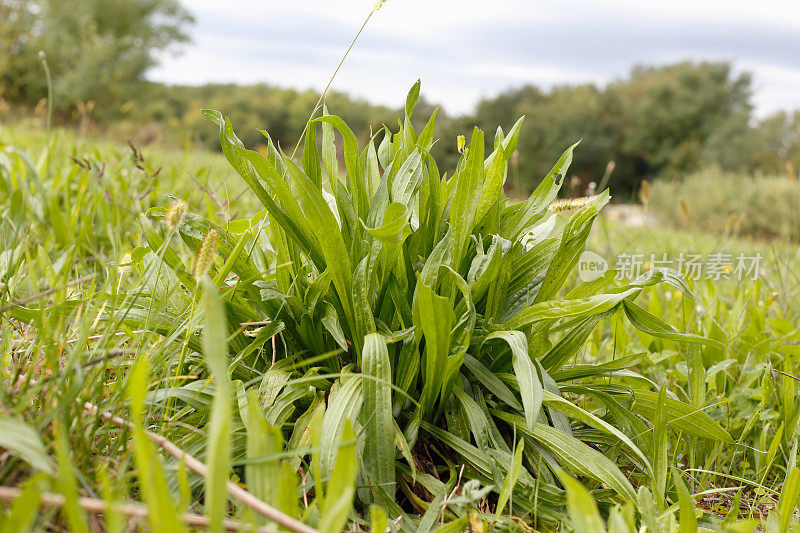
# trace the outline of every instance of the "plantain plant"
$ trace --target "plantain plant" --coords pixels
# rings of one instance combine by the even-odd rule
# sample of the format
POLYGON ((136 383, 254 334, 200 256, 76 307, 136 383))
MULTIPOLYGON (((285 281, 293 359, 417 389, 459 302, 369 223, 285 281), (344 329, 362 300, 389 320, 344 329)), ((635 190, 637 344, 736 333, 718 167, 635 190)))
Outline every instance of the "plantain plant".
MULTIPOLYGON (((570 364, 601 320, 618 315, 646 334, 682 342, 713 342, 675 329, 634 303, 642 288, 664 282, 692 296, 682 279, 668 271, 653 271, 633 281, 619 282, 612 271, 588 283, 568 283, 596 217, 609 199, 608 192, 574 202, 555 202, 576 146, 569 147, 527 200, 517 202, 504 196, 504 185, 523 122, 522 118, 506 133, 499 127, 491 143, 475 127, 455 170, 442 174, 432 156, 436 111, 419 133, 410 121, 420 89, 418 81, 409 93, 399 131, 383 128, 363 146, 341 118, 326 113, 308 122, 301 158, 290 157, 274 146, 267 132, 265 151, 247 150, 235 135, 230 121, 218 111, 204 111, 218 126, 223 153, 264 208, 252 217, 219 224, 188 211, 183 203, 139 217, 148 246, 133 253, 149 277, 149 298, 137 298, 126 312, 127 325, 155 330, 176 342, 171 387, 150 392, 150 402, 201 427, 216 391, 204 368, 197 324, 203 323, 199 279, 209 277, 224 300, 229 370, 235 406, 230 424, 232 463, 242 465, 247 486, 264 486, 259 496, 314 525, 321 511, 279 501, 263 479, 271 479, 268 449, 277 450, 304 479, 304 491, 330 484, 345 427, 354 426, 358 452, 358 488, 350 520, 380 512, 425 530, 441 519, 469 520, 469 506, 451 502, 457 482, 490 503, 495 519, 557 522, 567 517, 563 470, 580 478, 600 503, 636 502, 636 485, 647 485, 663 504, 667 467, 666 449, 659 445, 668 428, 701 438, 730 442, 730 435, 711 418, 674 398, 626 386, 617 376, 644 380, 634 370, 642 355, 623 354, 601 365, 570 364), (193 266, 181 259, 176 238, 196 256, 193 266), (160 216, 168 222, 162 230, 150 220, 160 216), (263 445, 263 431, 270 431, 270 446, 263 445)), ((191 437, 194 451, 202 456, 203 437, 191 437)))

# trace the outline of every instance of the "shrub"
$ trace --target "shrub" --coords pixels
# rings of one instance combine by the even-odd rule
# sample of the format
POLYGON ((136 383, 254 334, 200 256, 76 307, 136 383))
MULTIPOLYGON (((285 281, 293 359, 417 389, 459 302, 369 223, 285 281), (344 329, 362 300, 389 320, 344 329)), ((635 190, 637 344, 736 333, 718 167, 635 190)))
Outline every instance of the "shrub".
POLYGON ((788 239, 794 241, 800 240, 800 212, 797 208, 800 197, 800 182, 782 176, 749 175, 727 172, 713 168, 689 175, 681 180, 668 181, 660 179, 654 183, 650 204, 659 222, 678 228, 700 230, 726 236, 743 236, 756 239, 788 239))
MULTIPOLYGON (((687 434, 730 442, 730 437, 712 418, 676 400, 651 393, 632 390, 607 380, 610 372, 631 368, 640 359, 632 355, 602 365, 568 365, 600 320, 618 312, 646 334, 679 341, 706 342, 703 338, 679 332, 633 303, 643 287, 666 281, 690 295, 689 288, 670 272, 655 272, 629 283, 617 283, 612 273, 558 296, 584 248, 592 223, 609 197, 608 193, 550 211, 573 155, 570 146, 528 199, 514 204, 502 194, 508 162, 517 145, 522 119, 507 134, 498 128, 492 153, 484 153, 484 133, 475 128, 452 175, 442 174, 428 152, 433 144, 436 112, 418 134, 410 122, 419 90, 417 83, 408 96, 403 124, 396 134, 384 128, 361 150, 352 131, 338 116, 324 115, 309 122, 301 162, 281 153, 268 139, 266 155, 243 148, 227 118, 215 110, 205 114, 218 124, 223 152, 265 208, 253 217, 218 225, 189 211, 176 228, 161 234, 145 215, 140 218, 150 250, 136 251, 143 265, 167 265, 145 271, 151 278, 151 298, 138 299, 129 312, 128 325, 159 331, 199 354, 203 349, 194 333, 203 311, 194 307, 202 287, 170 242, 175 234, 195 254, 206 256, 212 239, 221 236, 209 275, 225 302, 230 373, 242 410, 255 394, 267 425, 281 428, 296 470, 308 455, 318 458, 302 468, 312 487, 331 478, 343 429, 353 422, 360 452, 356 510, 375 504, 428 530, 446 506, 445 517, 466 520, 464 506, 446 504, 457 483, 470 481, 470 499, 489 498, 497 512, 537 521, 564 520, 565 494, 559 477, 562 469, 582 478, 601 501, 636 501, 633 482, 648 483, 663 503, 667 453, 656 445, 645 421, 658 417, 661 435, 671 423, 687 434), (309 427, 313 418, 322 417, 321 448, 310 448, 309 427), (343 136, 345 173, 340 175, 333 130, 343 136), (602 417, 588 409, 587 402, 603 408, 602 417), (583 397, 585 410, 570 400, 583 397), (321 128, 321 158, 316 143, 321 128)), ((199 355, 182 351, 170 362, 181 377, 188 366, 197 379, 150 394, 151 402, 180 406, 182 416, 205 421, 214 391, 199 355)), ((244 409, 231 420, 234 459, 249 465, 257 462, 243 427, 254 422, 244 409)), ((164 209, 153 209, 151 216, 165 216, 164 209)))

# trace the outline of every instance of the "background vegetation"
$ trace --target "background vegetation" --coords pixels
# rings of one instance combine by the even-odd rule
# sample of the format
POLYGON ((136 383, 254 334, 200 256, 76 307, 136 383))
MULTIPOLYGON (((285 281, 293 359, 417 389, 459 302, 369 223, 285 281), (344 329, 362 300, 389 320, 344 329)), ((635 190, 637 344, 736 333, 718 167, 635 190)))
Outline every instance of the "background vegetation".
MULTIPOLYGON (((571 170, 579 179, 569 191, 583 193, 590 181, 600 181, 610 160, 615 162, 612 178, 618 200, 631 199, 639 181, 659 176, 671 178, 712 165, 740 173, 795 173, 800 166, 800 112, 781 112, 765 117, 753 116, 751 76, 734 72, 729 63, 685 62, 670 66, 635 66, 628 76, 603 87, 593 85, 559 86, 546 90, 528 84, 480 101, 474 113, 463 116, 439 115, 439 130, 446 141, 434 145, 432 154, 449 167, 459 159, 453 138, 468 132, 474 123, 489 133, 499 125, 508 130, 518 117, 527 115, 526 132, 512 166, 510 184, 521 194, 532 190, 549 169, 549 158, 580 138, 584 141, 571 170)), ((149 0, 137 2, 1 0, 0 7, 0 117, 19 114, 21 105, 33 110, 46 96, 46 84, 37 52, 45 50, 53 73, 56 115, 62 123, 92 125, 143 145, 155 142, 220 150, 214 132, 198 113, 205 106, 224 110, 238 126, 244 145, 258 149, 265 142, 258 129, 269 131, 274 142, 291 152, 317 97, 313 92, 260 84, 247 86, 221 84, 196 87, 170 86, 145 81, 146 70, 164 50, 176 51, 186 39, 191 16, 174 0, 149 0)), ((333 92, 327 100, 363 138, 383 125, 393 126, 398 109, 389 109, 333 92)), ((419 105, 427 117, 436 103, 423 101, 419 105)))
POLYGON ((654 183, 648 201, 650 212, 660 224, 675 228, 696 229, 719 235, 769 241, 773 240, 795 242, 800 241, 800 212, 797 208, 800 203, 800 182, 783 174, 775 175, 760 174, 750 175, 721 170, 717 166, 686 175, 682 180, 659 180, 654 183))

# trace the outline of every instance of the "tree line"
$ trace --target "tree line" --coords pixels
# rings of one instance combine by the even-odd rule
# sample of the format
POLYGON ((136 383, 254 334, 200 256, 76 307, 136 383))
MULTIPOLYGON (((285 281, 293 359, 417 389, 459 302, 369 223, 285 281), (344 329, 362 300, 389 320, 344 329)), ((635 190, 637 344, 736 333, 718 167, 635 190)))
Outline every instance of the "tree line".
MULTIPOLYGON (((573 186, 579 192, 613 168, 612 183, 618 193, 634 190, 640 179, 684 174, 710 165, 738 172, 785 173, 800 167, 800 111, 780 112, 760 119, 755 116, 752 101, 753 82, 749 73, 737 74, 727 62, 684 62, 663 66, 635 66, 626 77, 601 87, 593 84, 555 86, 547 89, 528 84, 480 101, 473 113, 453 117, 439 110, 439 141, 432 147, 440 161, 453 166, 458 157, 456 136, 469 133, 474 123, 483 129, 490 144, 497 124, 507 130, 522 114, 526 117, 516 159, 512 161, 510 183, 521 192, 532 189, 565 147, 582 138, 581 146, 575 153, 573 186)), ((265 141, 258 129, 266 130, 285 150, 293 148, 317 100, 317 93, 266 85, 211 84, 200 86, 173 86, 146 81, 145 74, 155 63, 157 55, 189 41, 186 29, 193 19, 177 0, 0 0, 0 101, 15 108, 34 108, 48 94, 39 51, 44 51, 52 74, 56 115, 63 123, 86 119, 111 128, 124 123, 131 130, 150 132, 149 137, 219 149, 215 129, 200 115, 201 108, 217 108, 230 116, 246 145, 256 148, 265 141)), ((400 111, 334 92, 325 99, 330 112, 342 115, 364 140, 385 125, 395 131, 400 111)), ((436 106, 423 100, 416 114, 419 129, 436 106)))

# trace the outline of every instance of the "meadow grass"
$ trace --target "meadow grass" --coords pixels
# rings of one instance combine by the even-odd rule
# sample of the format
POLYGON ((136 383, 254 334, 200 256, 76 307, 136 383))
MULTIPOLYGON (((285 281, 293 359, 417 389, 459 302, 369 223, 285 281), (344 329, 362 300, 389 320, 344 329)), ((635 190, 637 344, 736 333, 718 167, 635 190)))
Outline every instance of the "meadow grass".
POLYGON ((748 530, 786 531, 797 526, 798 358, 798 255, 792 246, 738 241, 658 228, 627 228, 601 218, 589 233, 603 197, 569 214, 566 226, 547 211, 570 153, 565 154, 533 201, 512 205, 496 187, 516 132, 500 136, 486 159, 475 132, 456 171, 445 178, 424 155, 434 131, 413 132, 407 116, 402 130, 362 151, 345 146, 346 174, 340 172, 330 126, 347 130, 332 117, 312 126, 321 129, 322 157, 316 155, 316 139, 296 162, 271 152, 262 160, 239 148, 223 116, 215 115, 229 160, 252 182, 248 189, 220 154, 139 149, 20 124, 4 125, 0 131, 0 313, 0 354, 3 358, 0 475, 3 531, 55 528, 123 530, 131 520, 146 529, 281 527, 290 530, 394 529, 631 531, 748 530), (583 284, 573 270, 585 238, 589 248, 608 258, 627 253, 762 253, 764 267, 758 281, 680 280, 647 273, 638 281, 617 281, 612 274, 583 284), (528 249, 518 240, 527 228, 539 227, 537 244, 528 249), (285 193, 279 176, 261 164, 289 168, 285 193), (272 207, 253 184, 264 184, 279 208, 272 207), (344 246, 331 252, 322 241, 340 237, 344 246), (511 254, 507 277, 504 283, 497 271, 511 254))
POLYGON ((705 232, 725 237, 734 237, 744 239, 790 241, 796 243, 800 240, 800 213, 797 208, 800 201, 800 184, 790 167, 786 175, 751 175, 709 168, 672 180, 657 180, 653 187, 649 208, 660 224, 677 229, 701 229, 705 232))

